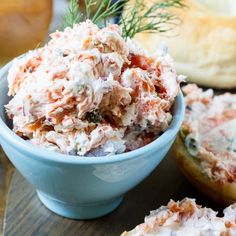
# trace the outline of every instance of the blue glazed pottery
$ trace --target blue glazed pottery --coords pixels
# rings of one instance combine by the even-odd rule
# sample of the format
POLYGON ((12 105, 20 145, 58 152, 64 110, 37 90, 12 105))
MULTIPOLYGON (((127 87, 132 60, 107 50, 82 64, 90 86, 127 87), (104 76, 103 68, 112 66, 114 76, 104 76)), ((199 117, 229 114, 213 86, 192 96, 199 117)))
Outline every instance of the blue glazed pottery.
POLYGON ((143 147, 133 151, 113 156, 93 157, 86 157, 66 155, 45 150, 37 147, 17 136, 10 128, 10 123, 6 115, 4 106, 10 99, 7 95, 8 90, 7 75, 11 62, 0 70, 0 142, 5 152, 10 160, 23 176, 33 185, 37 192, 39 198, 45 206, 54 212, 65 217, 77 219, 88 219, 100 217, 111 212, 121 203, 123 195, 138 184, 152 172, 164 157, 170 148, 179 129, 184 116, 184 102, 182 94, 179 94, 173 106, 173 120, 167 131, 164 132, 161 136, 151 143, 143 147))

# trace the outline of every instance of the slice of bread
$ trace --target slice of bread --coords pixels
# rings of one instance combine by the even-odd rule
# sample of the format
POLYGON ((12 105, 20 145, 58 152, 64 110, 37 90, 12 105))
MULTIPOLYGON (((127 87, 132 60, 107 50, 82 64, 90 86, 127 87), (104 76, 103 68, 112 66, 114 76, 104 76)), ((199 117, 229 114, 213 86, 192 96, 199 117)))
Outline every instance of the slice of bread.
POLYGON ((195 203, 195 200, 186 198, 181 201, 175 202, 172 200, 166 205, 168 206, 163 206, 156 210, 151 212, 149 216, 145 217, 145 222, 135 227, 133 230, 124 232, 121 236, 143 236, 147 235, 170 236, 187 236, 194 235, 198 236, 211 235, 231 236, 236 235, 236 204, 228 207, 224 210, 224 217, 218 217, 216 212, 209 208, 203 208, 195 203))
POLYGON ((202 172, 200 165, 200 161, 195 158, 189 154, 182 140, 178 134, 175 142, 173 146, 177 163, 179 167, 188 180, 200 191, 206 195, 210 198, 220 203, 225 205, 230 204, 236 202, 236 182, 226 182, 214 181, 214 179, 210 178, 202 172))

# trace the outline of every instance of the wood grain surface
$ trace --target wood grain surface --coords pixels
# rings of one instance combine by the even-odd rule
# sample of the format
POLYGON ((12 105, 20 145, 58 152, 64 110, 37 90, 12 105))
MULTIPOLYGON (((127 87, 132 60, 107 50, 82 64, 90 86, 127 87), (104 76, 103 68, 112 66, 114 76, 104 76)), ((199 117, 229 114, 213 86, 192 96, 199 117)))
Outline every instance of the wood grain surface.
POLYGON ((5 207, 6 207, 7 195, 13 170, 14 169, 12 165, 9 160, 8 160, 1 147, 0 145, 0 235, 2 235, 3 223, 5 207))
POLYGON ((197 198, 197 203, 205 206, 212 207, 213 209, 221 211, 221 207, 206 199, 191 186, 178 170, 171 154, 169 154, 148 178, 126 195, 123 202, 118 209, 106 216, 95 220, 80 221, 67 219, 56 215, 44 207, 38 199, 33 188, 17 171, 14 173, 9 193, 8 203, 5 216, 4 235, 9 236, 15 235, 18 236, 37 235, 42 236, 79 235, 88 236, 92 235, 113 236, 119 235, 125 230, 129 230, 143 221, 145 215, 149 214, 149 211, 157 208, 162 205, 167 203, 170 199, 179 200, 185 197, 197 198))

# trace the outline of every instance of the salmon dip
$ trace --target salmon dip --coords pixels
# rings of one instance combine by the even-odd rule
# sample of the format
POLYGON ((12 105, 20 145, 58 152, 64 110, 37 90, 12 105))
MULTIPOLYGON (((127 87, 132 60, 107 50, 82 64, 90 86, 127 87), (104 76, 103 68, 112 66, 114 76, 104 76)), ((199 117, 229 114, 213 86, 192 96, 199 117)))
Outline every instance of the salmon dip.
POLYGON ((183 91, 186 96, 185 99, 186 107, 185 118, 180 131, 181 137, 184 142, 189 154, 199 162, 202 172, 207 176, 212 179, 223 183, 228 182, 236 182, 236 94, 227 93, 220 95, 214 95, 213 90, 209 89, 205 91, 193 84, 190 84, 183 88, 183 91))
POLYGON ((44 47, 31 51, 22 57, 15 59, 9 71, 8 78, 9 90, 8 95, 12 96, 10 102, 5 106, 8 117, 13 120, 13 132, 35 145, 49 150, 67 154, 83 156, 100 156, 118 154, 139 148, 151 142, 162 134, 168 127, 172 120, 171 107, 180 90, 179 83, 181 76, 177 76, 171 57, 164 50, 160 50, 150 56, 130 39, 124 40, 121 29, 118 25, 111 24, 101 29, 89 20, 78 24, 71 28, 67 27, 63 32, 57 31, 51 35, 51 40, 44 47))
POLYGON ((199 205, 197 205, 194 199, 186 198, 181 201, 176 202, 172 200, 166 206, 162 206, 158 209, 151 212, 149 216, 145 217, 145 222, 137 226, 132 230, 128 232, 124 232, 121 236, 165 236, 236 236, 236 204, 231 205, 224 209, 223 214, 224 212, 224 217, 218 217, 216 212, 209 208, 204 208, 199 205))

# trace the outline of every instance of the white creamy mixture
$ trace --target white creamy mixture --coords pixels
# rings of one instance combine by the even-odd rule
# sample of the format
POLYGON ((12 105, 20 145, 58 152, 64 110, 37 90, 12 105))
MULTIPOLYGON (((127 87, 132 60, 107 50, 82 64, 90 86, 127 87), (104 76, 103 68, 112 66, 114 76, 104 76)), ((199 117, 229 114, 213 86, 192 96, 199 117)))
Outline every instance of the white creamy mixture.
POLYGON ((8 76, 9 86, 9 95, 13 97, 6 106, 7 114, 13 121, 14 131, 19 135, 29 140, 33 144, 66 154, 83 155, 106 155, 120 153, 138 148, 150 142, 167 129, 172 117, 170 109, 179 91, 179 82, 171 59, 168 54, 160 52, 153 55, 148 55, 140 49, 130 40, 125 41, 121 35, 121 30, 118 25, 110 25, 106 28, 100 29, 90 21, 87 21, 76 25, 72 28, 67 28, 62 32, 56 32, 51 35, 51 41, 44 47, 29 53, 22 58, 15 59, 8 76))
POLYGON ((134 229, 127 233, 123 233, 122 236, 130 235, 135 236, 150 236, 154 235, 163 236, 236 236, 236 204, 230 206, 224 210, 224 217, 217 217, 217 212, 216 212, 209 208, 202 208, 196 204, 194 200, 186 198, 179 202, 170 201, 167 206, 163 206, 156 210, 151 212, 151 214, 145 218, 145 222, 139 225, 134 229))
POLYGON ((182 137, 189 152, 193 157, 199 160, 204 173, 215 180, 225 182, 225 181, 234 182, 236 181, 236 95, 227 93, 216 96, 211 89, 204 91, 195 85, 188 85, 182 89, 186 95, 185 99, 186 103, 186 112, 184 121, 181 129, 182 137))

